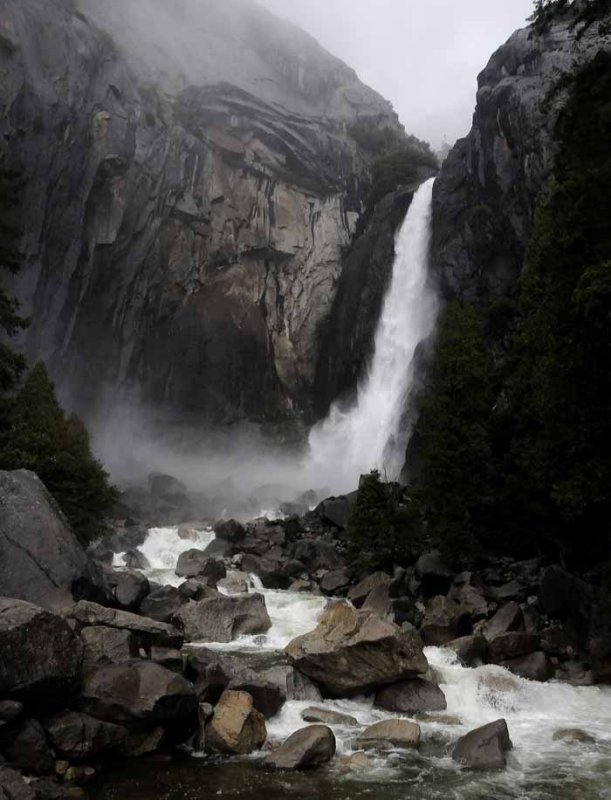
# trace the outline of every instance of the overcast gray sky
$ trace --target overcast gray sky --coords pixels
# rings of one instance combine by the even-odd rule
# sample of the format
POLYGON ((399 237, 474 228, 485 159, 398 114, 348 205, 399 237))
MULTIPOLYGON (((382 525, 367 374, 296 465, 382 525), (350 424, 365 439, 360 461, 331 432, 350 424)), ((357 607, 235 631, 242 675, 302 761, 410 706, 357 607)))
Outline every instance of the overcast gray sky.
POLYGON ((451 142, 469 132, 475 100, 476 78, 494 51, 518 28, 523 26, 533 7, 533 0, 258 0, 277 14, 288 18, 315 36, 324 47, 344 60, 358 72, 360 78, 392 102, 408 131, 438 146, 445 136, 451 142))

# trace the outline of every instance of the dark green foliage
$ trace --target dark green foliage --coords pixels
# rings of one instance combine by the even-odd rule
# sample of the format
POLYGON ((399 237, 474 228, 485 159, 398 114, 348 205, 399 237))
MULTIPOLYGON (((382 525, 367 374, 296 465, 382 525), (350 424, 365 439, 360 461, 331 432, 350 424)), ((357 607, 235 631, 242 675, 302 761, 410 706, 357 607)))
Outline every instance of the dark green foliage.
POLYGON ((426 511, 430 533, 439 543, 448 558, 458 564, 466 563, 477 554, 488 531, 493 489, 492 456, 488 425, 495 398, 492 361, 485 347, 483 326, 475 310, 470 306, 453 301, 446 307, 440 327, 435 359, 430 372, 430 383, 421 401, 419 418, 414 431, 414 441, 419 451, 420 467, 418 485, 426 511))
POLYGON ((549 201, 538 209, 517 298, 511 297, 479 310, 453 302, 444 313, 430 379, 413 439, 420 471, 417 478, 430 530, 454 561, 469 559, 482 547, 516 555, 544 552, 578 568, 609 560, 611 535, 611 229, 607 199, 611 185, 611 56, 602 53, 564 85, 570 95, 556 130, 559 147, 549 201))
POLYGON ((531 19, 537 31, 541 32, 555 19, 563 15, 570 14, 574 25, 585 23, 586 27, 610 12, 610 0, 535 0, 534 4, 535 8, 531 19))
MULTIPOLYGON (((19 233, 15 221, 16 211, 20 203, 21 180, 19 172, 9 167, 0 159, 0 270, 13 274, 17 273, 21 264, 21 256, 18 249, 19 233)), ((6 341, 0 341, 0 396, 14 387, 25 366, 24 359, 7 346, 6 341)), ((0 330, 4 339, 13 337, 27 326, 27 322, 19 314, 19 302, 0 288, 0 330)))
POLYGON ((60 505, 81 542, 86 544, 106 531, 105 520, 117 501, 117 492, 108 482, 108 477, 101 466, 92 456, 87 432, 81 421, 75 416, 67 418, 56 400, 54 389, 43 364, 38 364, 32 370, 12 404, 9 426, 3 433, 0 449, 0 468, 9 470, 23 468, 36 472, 60 505))
POLYGON ((379 472, 374 471, 361 479, 356 503, 349 520, 347 529, 350 552, 360 568, 371 571, 379 569, 390 570, 396 565, 404 565, 410 563, 417 554, 422 535, 422 524, 419 503, 408 495, 404 489, 396 484, 389 484, 381 481, 379 472))
POLYGON ((394 152, 381 156, 374 161, 372 169, 372 184, 368 202, 369 206, 374 205, 387 194, 396 190, 398 186, 412 183, 418 180, 419 168, 426 167, 436 171, 438 167, 437 158, 432 152, 415 145, 409 143, 394 152))

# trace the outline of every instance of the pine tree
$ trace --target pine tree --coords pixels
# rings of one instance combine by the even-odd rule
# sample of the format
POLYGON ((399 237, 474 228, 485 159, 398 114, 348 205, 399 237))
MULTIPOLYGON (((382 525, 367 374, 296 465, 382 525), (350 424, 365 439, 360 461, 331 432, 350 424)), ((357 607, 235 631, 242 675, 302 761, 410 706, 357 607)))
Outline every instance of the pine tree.
POLYGON ((24 468, 36 472, 62 508, 79 539, 85 544, 103 534, 106 529, 105 521, 117 500, 117 490, 109 484, 107 474, 91 453, 89 437, 83 423, 75 416, 66 418, 56 398, 54 387, 43 364, 39 363, 34 367, 13 402, 9 427, 0 450, 0 469, 24 468))

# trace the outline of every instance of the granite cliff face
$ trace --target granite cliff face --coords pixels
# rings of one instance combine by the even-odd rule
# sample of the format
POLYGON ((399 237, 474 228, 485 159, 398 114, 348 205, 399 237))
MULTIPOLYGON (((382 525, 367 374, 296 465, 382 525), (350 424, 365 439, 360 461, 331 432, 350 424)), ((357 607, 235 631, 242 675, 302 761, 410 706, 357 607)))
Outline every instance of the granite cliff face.
POLYGON ((406 136, 389 104, 361 83, 353 71, 321 49, 311 38, 247 0, 175 0, 170 7, 160 0, 28 0, 5 0, 0 15, 0 130, 10 161, 23 169, 26 188, 21 214, 26 262, 17 287, 32 321, 25 344, 30 357, 43 357, 74 404, 85 412, 121 393, 133 393, 146 404, 213 422, 276 417, 311 409, 321 344, 319 335, 335 299, 342 263, 367 197, 374 149, 367 144, 371 131, 380 131, 400 143, 406 136))
POLYGON ((557 146, 554 140, 554 129, 567 97, 562 79, 596 56, 599 51, 611 49, 611 29, 607 20, 575 24, 576 15, 570 11, 557 17, 541 31, 531 27, 518 31, 494 54, 478 80, 477 103, 471 133, 455 145, 442 168, 434 190, 433 257, 444 295, 486 305, 516 292, 526 246, 531 232, 536 206, 546 196, 557 146))

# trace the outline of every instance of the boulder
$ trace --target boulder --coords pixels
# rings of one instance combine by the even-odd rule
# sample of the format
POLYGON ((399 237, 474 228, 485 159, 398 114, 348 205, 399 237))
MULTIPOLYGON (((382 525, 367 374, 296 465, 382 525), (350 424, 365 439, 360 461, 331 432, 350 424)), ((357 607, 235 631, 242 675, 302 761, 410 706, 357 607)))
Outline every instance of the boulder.
POLYGON ((11 472, 0 471, 0 596, 15 598, 35 604, 48 610, 60 610, 72 604, 74 584, 98 585, 101 580, 99 570, 85 553, 55 501, 34 472, 18 470, 11 472))
POLYGON ((370 575, 351 588, 348 593, 348 599, 357 607, 361 607, 371 592, 380 586, 389 586, 393 580, 389 574, 379 571, 370 575))
POLYGON ((483 588, 478 584, 471 572, 464 572, 456 576, 450 589, 447 596, 450 601, 459 606, 469 615, 472 621, 475 621, 486 618, 489 614, 490 610, 489 604, 485 596, 483 588))
POLYGON ((272 625, 266 608, 264 597, 259 594, 252 594, 247 596, 219 597, 189 603, 181 608, 174 617, 175 621, 183 630, 187 641, 216 642, 226 643, 232 641, 241 635, 265 633, 272 625))
POLYGON ((40 800, 32 787, 26 782, 21 774, 15 770, 4 767, 0 764, 0 800, 40 800))
POLYGON ((265 763, 270 768, 280 770, 302 770, 315 768, 323 765, 331 761, 336 751, 336 740, 332 731, 327 725, 312 725, 297 731, 287 738, 282 745, 276 749, 266 758, 265 763))
POLYGON ((395 601, 391 600, 389 593, 389 585, 380 585, 373 589, 367 597, 362 607, 365 610, 370 611, 383 619, 387 619, 393 621, 395 620, 395 602, 399 603, 399 600, 395 601))
POLYGON ((256 672, 243 664, 240 659, 204 649, 199 649, 188 657, 189 674, 195 678, 195 686, 199 701, 215 704, 226 689, 246 692, 252 697, 255 708, 267 718, 273 717, 280 710, 287 698, 286 690, 277 682, 269 680, 264 673, 256 672))
POLYGON ((444 596, 437 595, 428 602, 420 629, 420 633, 426 645, 443 646, 453 639, 464 635, 468 635, 471 631, 470 616, 469 612, 456 605, 444 596))
POLYGON ((246 692, 228 690, 224 692, 214 710, 214 716, 205 728, 205 743, 207 752, 229 755, 247 754, 259 749, 264 745, 267 737, 265 722, 263 715, 254 708, 253 698, 246 692))
POLYGON ((447 707, 446 699, 442 690, 433 682, 417 678, 408 681, 404 681, 380 689, 375 695, 375 705, 386 710, 411 715, 431 711, 444 711, 447 707))
POLYGON ((45 723, 47 733, 55 751, 58 756, 67 760, 71 763, 86 761, 92 757, 107 753, 121 753, 125 747, 128 733, 125 727, 96 719, 86 714, 77 712, 65 711, 54 716, 45 723))
POLYGON ((325 612, 315 630, 292 641, 286 648, 286 653, 295 668, 310 677, 330 695, 339 697, 365 693, 383 685, 414 677, 426 671, 428 665, 418 636, 405 633, 397 626, 381 619, 369 612, 355 609, 348 604, 337 604, 325 612))
POLYGON ((590 744, 596 742, 596 738, 582 729, 574 728, 562 729, 555 731, 552 737, 554 741, 564 741, 571 744, 578 743, 585 743, 590 744))
POLYGON ((118 570, 110 568, 106 568, 103 573, 104 577, 104 581, 108 588, 111 597, 120 608, 130 611, 135 611, 150 591, 150 587, 148 579, 140 572, 129 570, 118 570))
POLYGON ((302 562, 311 573, 320 570, 331 571, 342 568, 344 564, 343 560, 333 545, 323 541, 303 539, 293 544, 288 551, 288 558, 302 562))
POLYGON ((246 530, 242 524, 233 519, 216 522, 214 526, 214 531, 218 539, 235 544, 241 542, 246 536, 246 530))
POLYGON ((323 593, 331 596, 343 593, 344 594, 350 583, 350 578, 346 569, 341 569, 337 570, 331 571, 325 574, 320 582, 320 588, 323 593))
POLYGON ((221 590, 225 593, 230 595, 241 594, 246 594, 250 591, 251 583, 249 575, 243 571, 237 570, 228 570, 226 577, 221 580, 217 583, 217 589, 221 590))
POLYGON ((286 568, 288 562, 282 560, 256 556, 251 554, 247 554, 242 557, 240 564, 241 570, 249 574, 253 574, 258 577, 265 588, 272 589, 287 589, 291 581, 291 574, 294 574, 294 570, 290 570, 290 575, 286 568))
POLYGON ((156 647, 152 647, 150 651, 150 660, 163 666, 172 671, 177 672, 182 674, 184 666, 183 659, 183 655, 181 651, 173 648, 156 647))
POLYGON ((486 655, 487 649, 487 642, 484 636, 476 634, 449 641, 445 646, 454 651, 464 666, 472 667, 477 665, 483 661, 486 655))
POLYGON ((523 583, 515 579, 512 580, 497 587, 495 587, 491 593, 495 600, 502 604, 512 600, 518 602, 523 602, 526 598, 527 594, 527 590, 523 583))
POLYGON ((431 597, 435 595, 444 595, 449 589, 452 583, 455 574, 442 559, 439 551, 432 551, 421 555, 416 564, 415 569, 416 574, 421 582, 421 587, 423 594, 427 597, 431 597))
POLYGON ((28 774, 39 775, 51 773, 54 768, 54 760, 53 755, 48 745, 42 725, 35 719, 26 719, 15 728, 11 729, 6 742, 2 741, 2 749, 11 765, 19 768, 28 774))
POLYGON ((215 560, 221 560, 231 558, 238 550, 238 546, 231 543, 231 542, 216 538, 208 544, 203 552, 206 557, 215 560))
POLYGON ((338 726, 353 727, 358 725, 358 720, 354 717, 350 715, 322 708, 310 707, 301 712, 301 716, 304 721, 311 723, 320 723, 329 726, 338 726))
POLYGON ((496 637, 509 632, 524 631, 524 622, 522 610, 518 604, 514 602, 509 602, 498 610, 481 628, 481 632, 489 642, 496 637))
POLYGON ((77 621, 80 625, 88 627, 101 625, 118 629, 131 631, 139 640, 139 646, 155 646, 182 647, 183 637, 177 629, 169 624, 137 615, 130 612, 107 608, 88 601, 79 601, 71 612, 71 617, 77 621))
POLYGON ((80 710, 102 720, 120 724, 139 724, 169 726, 184 729, 185 739, 189 732, 189 726, 197 721, 197 699, 193 685, 183 677, 155 663, 147 661, 134 661, 128 663, 99 667, 86 675, 77 704, 80 710))
POLYGON ((506 722, 503 718, 471 731, 459 739, 452 753, 452 758, 460 764, 470 769, 483 770, 502 769, 506 767, 506 753, 513 748, 506 722))
POLYGON ((197 579, 191 578, 182 583, 178 588, 180 596, 186 600, 190 600, 197 601, 212 598, 219 597, 220 593, 215 588, 211 587, 206 583, 197 579))
POLYGON ((180 593, 178 589, 172 586, 161 586, 156 588, 146 596, 140 604, 139 613, 148 618, 162 622, 169 622, 178 611, 188 600, 180 593))
POLYGON ((358 491, 347 495, 336 497, 331 497, 324 500, 315 508, 313 513, 321 519, 325 523, 330 524, 341 530, 346 529, 348 521, 358 495, 358 491))
POLYGON ((39 711, 53 710, 67 703, 78 687, 83 651, 81 642, 64 619, 42 608, 21 600, 0 598, 0 697, 19 700, 39 711))
POLYGON ((537 651, 532 653, 500 662, 500 665, 504 667, 520 677, 533 681, 544 682, 551 678, 552 671, 550 663, 546 655, 541 651, 537 651))
POLYGON ((416 723, 401 719, 391 719, 376 723, 366 728, 355 741, 355 749, 370 750, 410 749, 419 747, 421 731, 420 726, 416 723))
POLYGON ((198 577, 214 584, 226 576, 226 569, 222 561, 207 556, 202 550, 192 549, 181 554, 178 559, 175 572, 177 576, 181 577, 190 578, 198 577))
POLYGON ((83 669, 87 671, 97 666, 108 664, 127 662, 137 654, 137 649, 131 631, 103 626, 94 626, 81 629, 81 638, 84 646, 83 655, 83 669))
POLYGON ((540 636, 516 631, 498 635, 488 641, 488 660, 493 663, 497 663, 503 661, 532 653, 538 649, 540 645, 540 636))
POLYGON ((23 704, 17 701, 7 700, 5 701, 0 701, 0 727, 5 724, 12 722, 22 716, 24 709, 23 704))
POLYGON ((322 696, 318 687, 306 676, 294 669, 292 666, 284 664, 269 668, 261 673, 261 677, 279 686, 281 690, 285 692, 287 700, 292 700, 318 702, 322 702, 322 696))

